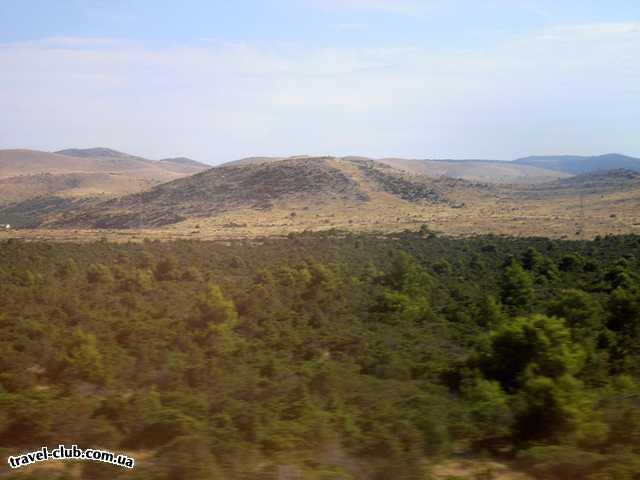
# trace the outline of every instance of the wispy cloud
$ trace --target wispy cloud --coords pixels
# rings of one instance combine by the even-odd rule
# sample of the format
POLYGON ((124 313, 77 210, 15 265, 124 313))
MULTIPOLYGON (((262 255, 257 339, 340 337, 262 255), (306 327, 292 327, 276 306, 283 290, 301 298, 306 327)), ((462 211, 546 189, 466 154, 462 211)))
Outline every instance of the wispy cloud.
POLYGON ((151 156, 186 154, 204 160, 221 161, 257 153, 319 153, 422 156, 433 155, 511 157, 530 152, 625 150, 638 155, 636 124, 640 102, 640 24, 631 22, 555 27, 525 35, 490 50, 434 51, 424 48, 330 48, 312 49, 296 46, 260 46, 216 42, 160 48, 122 40, 66 38, 0 45, 0 106, 0 147, 27 146, 52 149, 67 146, 106 145, 151 156))

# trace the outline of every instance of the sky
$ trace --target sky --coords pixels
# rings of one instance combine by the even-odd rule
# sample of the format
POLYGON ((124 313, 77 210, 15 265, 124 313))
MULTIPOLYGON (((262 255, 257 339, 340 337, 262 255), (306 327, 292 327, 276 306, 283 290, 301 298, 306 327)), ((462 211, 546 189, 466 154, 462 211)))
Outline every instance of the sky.
POLYGON ((528 155, 623 153, 640 157, 640 0, 331 0, 0 0, 0 148, 27 148, 50 151, 66 148, 103 146, 150 158, 185 156, 213 164, 256 155, 362 155, 371 157, 512 159, 528 155))

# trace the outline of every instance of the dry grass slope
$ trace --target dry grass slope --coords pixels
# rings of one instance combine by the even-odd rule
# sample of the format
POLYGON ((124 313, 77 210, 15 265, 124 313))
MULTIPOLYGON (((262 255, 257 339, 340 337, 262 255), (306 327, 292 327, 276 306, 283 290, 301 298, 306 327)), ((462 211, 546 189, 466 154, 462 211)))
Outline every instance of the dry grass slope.
MULTIPOLYGON (((570 173, 524 164, 519 164, 514 162, 486 160, 419 160, 396 158, 371 159, 366 157, 349 156, 339 158, 346 161, 374 162, 402 170, 410 174, 424 175, 432 177, 447 177, 463 179, 473 182, 508 184, 530 184, 546 182, 569 177, 570 173)), ((255 156, 241 159, 223 164, 227 166, 236 166, 284 161, 285 157, 273 157, 255 156)), ((311 158, 305 156, 289 158, 311 158)))
POLYGON ((10 206, 15 214, 21 211, 20 203, 38 199, 53 204, 58 203, 58 199, 102 199, 120 196, 142 191, 162 183, 203 171, 209 167, 189 159, 180 158, 155 161, 133 156, 108 149, 67 150, 55 153, 15 149, 17 150, 0 150, 0 208, 10 206))
POLYGON ((359 189, 358 183, 332 164, 330 158, 317 158, 312 160, 290 159, 279 162, 220 167, 183 179, 164 184, 145 192, 120 198, 68 217, 56 220, 55 226, 81 226, 109 228, 156 227, 175 223, 192 218, 207 218, 228 212, 249 209, 264 211, 273 209, 276 203, 300 203, 309 202, 320 203, 337 199, 356 202, 367 201, 367 195, 359 189))
POLYGON ((512 162, 483 160, 468 160, 464 161, 454 160, 409 160, 393 158, 387 158, 379 161, 390 166, 401 169, 411 173, 422 174, 432 176, 443 176, 464 179, 470 181, 506 184, 532 184, 546 182, 571 176, 570 174, 527 165, 520 165, 512 162))
POLYGON ((555 238, 589 238, 607 234, 640 233, 640 181, 637 174, 624 170, 565 178, 542 184, 499 185, 448 178, 412 174, 362 158, 291 158, 278 161, 254 162, 245 165, 217 167, 202 173, 157 186, 147 191, 106 201, 25 202, 22 210, 34 216, 40 208, 46 214, 39 230, 3 234, 28 237, 39 236, 60 239, 93 239, 105 236, 118 240, 138 240, 144 238, 172 239, 181 238, 204 239, 252 238, 264 236, 284 236, 295 232, 332 230, 389 234, 404 230, 417 230, 426 225, 430 230, 457 236, 488 233, 522 236, 545 236, 555 238))

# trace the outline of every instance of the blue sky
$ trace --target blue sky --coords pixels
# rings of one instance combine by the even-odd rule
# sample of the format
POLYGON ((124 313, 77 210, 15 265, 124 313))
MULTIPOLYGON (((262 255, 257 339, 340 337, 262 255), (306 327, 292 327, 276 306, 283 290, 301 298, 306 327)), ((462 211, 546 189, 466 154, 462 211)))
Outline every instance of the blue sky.
POLYGON ((349 154, 422 158, 510 158, 531 154, 622 152, 640 156, 640 2, 579 0, 282 0, 244 1, 2 0, 0 8, 0 149, 21 147, 48 150, 74 146, 107 146, 154 158, 185 155, 214 164, 248 155, 349 154))

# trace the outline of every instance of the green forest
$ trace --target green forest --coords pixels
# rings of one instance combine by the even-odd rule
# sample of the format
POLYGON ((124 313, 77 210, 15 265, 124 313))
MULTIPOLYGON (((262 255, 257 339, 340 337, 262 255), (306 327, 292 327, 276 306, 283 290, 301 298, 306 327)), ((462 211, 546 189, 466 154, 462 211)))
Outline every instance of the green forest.
MULTIPOLYGON (((487 236, 459 239, 439 236, 427 231, 377 237, 336 232, 291 235, 287 238, 221 242, 175 241, 61 243, 8 240, 0 243, 0 452, 4 457, 46 445, 73 444, 130 453, 138 460, 133 471, 87 462, 82 464, 81 479, 179 480, 300 478, 307 480, 428 480, 431 465, 448 458, 494 458, 538 479, 640 480, 640 236, 610 236, 583 241, 487 236)), ((69 469, 13 472, 6 465, 0 478, 71 480, 69 469)))

